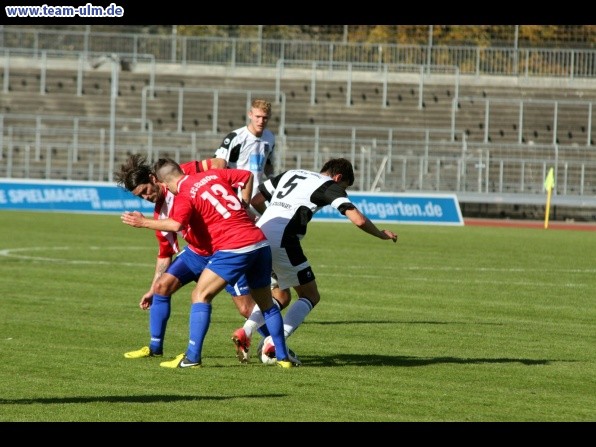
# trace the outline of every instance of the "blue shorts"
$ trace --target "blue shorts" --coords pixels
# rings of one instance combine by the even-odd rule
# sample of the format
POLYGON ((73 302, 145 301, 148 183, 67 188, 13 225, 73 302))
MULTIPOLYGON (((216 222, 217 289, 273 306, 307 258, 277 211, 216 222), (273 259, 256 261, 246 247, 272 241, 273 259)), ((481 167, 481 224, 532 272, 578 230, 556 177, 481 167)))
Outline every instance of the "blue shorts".
MULTIPOLYGON (((183 286, 192 281, 196 282, 209 261, 210 257, 199 255, 189 249, 183 249, 178 255, 166 271, 178 279, 183 286)), ((240 296, 249 294, 249 289, 247 280, 245 275, 242 275, 234 285, 227 284, 226 291, 233 297, 240 296)))
POLYGON ((222 278, 229 284, 234 284, 238 282, 244 274, 246 278, 248 286, 253 289, 271 286, 272 259, 270 247, 268 245, 246 253, 236 253, 223 251, 219 251, 213 254, 208 262, 207 267, 222 278))
MULTIPOLYGON (((170 265, 165 272, 177 278, 180 283, 183 286, 193 281, 197 281, 198 277, 188 266, 184 259, 182 255, 184 251, 178 255, 170 265)), ((205 266, 207 262, 205 259, 205 266)))
POLYGON ((227 284, 225 290, 233 297, 245 295, 250 295, 250 290, 247 279, 245 274, 242 274, 238 280, 234 285, 227 284))

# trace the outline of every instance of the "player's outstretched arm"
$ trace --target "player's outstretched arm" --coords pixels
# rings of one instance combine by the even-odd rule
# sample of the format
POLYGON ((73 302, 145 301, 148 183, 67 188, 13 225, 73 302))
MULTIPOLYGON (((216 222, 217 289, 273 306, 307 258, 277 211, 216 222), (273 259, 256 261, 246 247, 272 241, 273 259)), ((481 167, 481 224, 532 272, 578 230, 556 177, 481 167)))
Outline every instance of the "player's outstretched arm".
POLYGON ((392 240, 397 243, 398 235, 389 230, 382 230, 377 227, 368 217, 363 214, 356 208, 346 210, 345 215, 349 218, 352 223, 362 230, 374 236, 384 240, 392 240))
POLYGON ((123 223, 136 228, 146 228, 154 230, 177 232, 182 230, 185 227, 180 223, 170 218, 164 219, 158 219, 160 220, 146 218, 143 214, 137 211, 129 212, 124 211, 121 217, 123 223))
POLYGON ((154 293, 154 288, 156 283, 161 276, 167 269, 171 265, 172 261, 172 256, 168 257, 158 257, 156 261, 156 265, 153 280, 150 288, 141 298, 139 302, 139 307, 143 310, 147 310, 151 307, 154 293))

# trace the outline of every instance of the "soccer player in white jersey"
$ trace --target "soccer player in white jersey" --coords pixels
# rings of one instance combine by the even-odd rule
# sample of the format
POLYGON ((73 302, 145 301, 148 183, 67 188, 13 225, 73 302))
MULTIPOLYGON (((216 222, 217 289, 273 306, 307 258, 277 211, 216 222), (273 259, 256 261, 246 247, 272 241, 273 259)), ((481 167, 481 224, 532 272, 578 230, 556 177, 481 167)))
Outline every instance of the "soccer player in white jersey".
MULTIPOLYGON (((253 99, 248 113, 249 123, 245 126, 234 130, 227 135, 214 155, 215 159, 224 159, 228 168, 246 169, 253 173, 254 179, 252 195, 258 194, 258 186, 273 174, 275 136, 267 127, 271 115, 272 107, 271 103, 263 99, 253 99)), ((235 345, 237 358, 243 363, 248 362, 251 339, 240 328, 231 336, 235 345)), ((275 275, 272 275, 272 293, 276 304, 281 310, 288 306, 291 300, 291 291, 279 288, 275 275)), ((255 306, 253 310, 254 318, 258 320, 262 318, 259 307, 255 306)), ((265 326, 258 329, 263 337, 269 336, 265 326)), ((260 213, 251 206, 249 211, 257 217, 260 213)))
MULTIPOLYGON (((259 186, 259 193, 255 195, 251 201, 253 206, 262 214, 257 223, 269 241, 272 252, 272 265, 281 289, 293 288, 298 293, 298 298, 289 308, 284 316, 284 334, 287 339, 294 332, 320 300, 320 296, 314 273, 301 246, 301 240, 305 236, 308 223, 316 212, 328 204, 336 209, 360 229, 371 235, 384 240, 397 241, 398 235, 389 230, 380 229, 351 202, 345 190, 355 182, 353 168, 349 160, 342 158, 328 160, 322 168, 320 173, 297 169, 284 172, 266 181, 259 186)), ((243 328, 248 337, 263 323, 255 319, 253 314, 245 323, 243 328)), ((262 352, 270 357, 275 355, 272 341, 269 337, 264 340, 262 352)))
POLYGON ((262 99, 254 99, 248 112, 249 124, 232 131, 224 139, 220 147, 216 151, 214 157, 226 160, 227 167, 248 170, 254 174, 253 195, 258 192, 257 187, 267 178, 273 174, 273 161, 275 145, 275 135, 266 127, 271 116, 271 103, 262 99))

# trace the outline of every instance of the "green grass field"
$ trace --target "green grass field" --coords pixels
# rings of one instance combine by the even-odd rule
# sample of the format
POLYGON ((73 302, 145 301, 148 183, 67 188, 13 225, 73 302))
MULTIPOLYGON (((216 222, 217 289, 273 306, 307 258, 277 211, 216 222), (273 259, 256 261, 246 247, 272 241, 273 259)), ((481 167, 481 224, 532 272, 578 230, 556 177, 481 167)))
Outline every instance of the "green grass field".
MULTIPOLYGON (((172 370, 159 367, 160 359, 127 360, 122 353, 148 344, 148 314, 137 307, 153 276, 156 246, 152 231, 124 226, 118 216, 0 211, 0 224, 4 236, 0 246, 1 299, 0 326, 0 422, 84 421, 89 422, 177 421, 212 422, 238 421, 413 422, 591 422, 596 420, 596 266, 594 262, 596 232, 511 228, 386 225, 401 236, 397 244, 371 237, 348 223, 312 222, 303 244, 317 276, 322 301, 287 343, 303 360, 303 367, 285 370, 254 361, 246 366, 237 362, 229 335, 244 322, 225 291, 216 298, 201 369, 172 370)), ((165 346, 166 360, 186 350, 191 288, 187 286, 175 295, 165 346)))

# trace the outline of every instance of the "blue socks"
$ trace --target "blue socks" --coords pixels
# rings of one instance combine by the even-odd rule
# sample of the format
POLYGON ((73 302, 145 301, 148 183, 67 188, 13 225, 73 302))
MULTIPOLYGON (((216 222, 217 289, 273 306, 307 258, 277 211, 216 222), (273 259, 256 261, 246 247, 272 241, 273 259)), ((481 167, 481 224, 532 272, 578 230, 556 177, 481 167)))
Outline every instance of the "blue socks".
POLYGON ((283 319, 280 311, 278 307, 274 305, 266 311, 262 311, 265 320, 265 324, 271 335, 275 346, 276 356, 278 360, 288 359, 285 337, 283 331, 283 319))
POLYGON ((189 328, 189 342, 186 354, 187 359, 191 362, 200 364, 202 356, 202 350, 203 342, 209 328, 212 309, 211 304, 203 303, 193 303, 191 306, 189 328))
POLYGON ((151 336, 149 347, 152 353, 157 354, 162 354, 167 323, 170 316, 171 306, 171 297, 162 295, 154 294, 152 304, 149 310, 150 314, 149 319, 150 338, 151 336))
MULTIPOLYGON (((267 328, 266 324, 264 324, 257 329, 257 332, 264 338, 269 337, 267 336, 271 335, 268 328, 267 328)), ((281 308, 281 306, 278 301, 274 298, 273 297, 273 302, 276 307, 281 308)))

